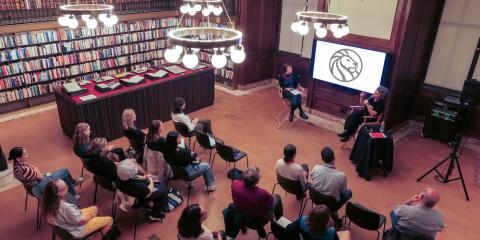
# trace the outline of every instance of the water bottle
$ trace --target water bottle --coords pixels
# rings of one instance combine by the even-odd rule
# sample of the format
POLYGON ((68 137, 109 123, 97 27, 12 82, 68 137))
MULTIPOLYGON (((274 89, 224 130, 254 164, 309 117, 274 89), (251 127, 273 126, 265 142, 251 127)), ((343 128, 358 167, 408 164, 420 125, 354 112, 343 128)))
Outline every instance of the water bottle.
POLYGON ((381 123, 379 131, 382 132, 384 132, 385 128, 385 123, 383 120, 382 123, 381 123))

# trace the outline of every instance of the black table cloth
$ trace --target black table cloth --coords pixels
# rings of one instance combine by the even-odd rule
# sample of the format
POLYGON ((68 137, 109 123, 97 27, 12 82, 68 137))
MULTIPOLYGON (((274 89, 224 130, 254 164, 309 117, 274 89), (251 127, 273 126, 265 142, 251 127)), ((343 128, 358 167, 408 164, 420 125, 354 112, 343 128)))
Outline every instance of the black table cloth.
POLYGON ((370 181, 370 171, 372 168, 381 167, 384 172, 385 170, 385 175, 393 170, 393 140, 391 136, 388 132, 384 132, 387 138, 374 138, 369 135, 370 131, 374 132, 378 132, 379 126, 365 126, 360 129, 351 153, 349 158, 356 167, 356 171, 360 177, 370 181), (380 164, 380 160, 382 160, 382 164, 380 164))

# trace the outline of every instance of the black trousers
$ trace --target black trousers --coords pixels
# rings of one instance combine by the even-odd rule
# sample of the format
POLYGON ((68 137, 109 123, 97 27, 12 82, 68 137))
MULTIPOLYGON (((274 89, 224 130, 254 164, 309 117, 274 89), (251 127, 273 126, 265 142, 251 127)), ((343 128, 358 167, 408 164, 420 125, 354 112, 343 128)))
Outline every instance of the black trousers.
POLYGON ((365 110, 361 110, 359 111, 355 111, 348 116, 345 122, 344 128, 346 132, 347 135, 350 136, 354 134, 359 126, 363 123, 364 119, 363 117, 369 115, 365 110))
POLYGON ((153 208, 156 214, 157 213, 165 212, 165 210, 168 209, 168 191, 165 185, 158 183, 154 184, 154 185, 157 190, 149 197, 147 201, 149 202, 153 202, 153 208))
POLYGON ((301 106, 301 102, 302 98, 300 94, 296 95, 294 95, 288 91, 287 90, 283 90, 285 91, 282 91, 282 97, 286 99, 290 102, 291 108, 291 112, 295 111, 298 107, 302 113, 303 111, 303 110, 301 106))

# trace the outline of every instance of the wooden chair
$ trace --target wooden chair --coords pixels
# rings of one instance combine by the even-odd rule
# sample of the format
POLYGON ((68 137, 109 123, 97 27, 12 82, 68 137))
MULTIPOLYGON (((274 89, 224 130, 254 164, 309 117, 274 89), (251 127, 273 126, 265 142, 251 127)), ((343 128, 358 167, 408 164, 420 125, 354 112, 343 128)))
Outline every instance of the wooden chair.
MULTIPOLYGON (((363 123, 358 127, 356 131, 353 135, 349 137, 349 139, 342 144, 340 148, 343 149, 351 149, 352 147, 351 142, 355 142, 355 140, 357 136, 360 129, 365 126, 380 126, 383 119, 383 113, 380 114, 376 116, 363 116, 363 123)), ((350 110, 351 109, 349 114, 352 114, 353 112, 362 110, 365 106, 349 106, 350 110)))

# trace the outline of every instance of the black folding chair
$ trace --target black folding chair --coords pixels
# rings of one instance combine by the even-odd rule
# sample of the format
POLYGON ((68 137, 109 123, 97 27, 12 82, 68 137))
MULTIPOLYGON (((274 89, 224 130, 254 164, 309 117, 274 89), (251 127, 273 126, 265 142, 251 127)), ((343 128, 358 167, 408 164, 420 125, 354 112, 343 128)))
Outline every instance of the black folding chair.
POLYGON ((320 192, 315 190, 311 185, 309 188, 309 196, 305 201, 301 213, 302 216, 304 212, 308 201, 310 200, 311 202, 312 208, 314 204, 315 205, 320 205, 322 204, 327 206, 330 210, 332 218, 336 220, 339 220, 338 213, 338 205, 336 200, 334 197, 321 193, 320 192))
POLYGON ((40 199, 35 196, 32 191, 33 187, 33 186, 23 183, 22 182, 23 188, 24 186, 26 192, 25 205, 24 209, 26 212, 28 203, 28 197, 29 195, 32 196, 37 199, 37 207, 36 224, 36 230, 39 230, 41 227, 41 222, 39 209, 40 207, 40 199))
POLYGON ((116 190, 115 183, 111 181, 107 178, 106 177, 95 174, 94 176, 95 184, 95 188, 93 201, 92 205, 94 205, 96 203, 97 191, 98 185, 111 192, 113 192, 112 197, 112 205, 111 216, 115 215, 114 214, 115 208, 115 200, 116 190))
POLYGON ((193 151, 195 150, 195 146, 196 142, 200 143, 198 144, 205 149, 211 150, 210 151, 209 160, 209 164, 211 164, 212 156, 212 150, 216 148, 216 144, 214 141, 213 145, 210 141, 211 137, 212 139, 216 139, 208 134, 206 134, 201 132, 197 132, 195 136, 196 136, 196 141, 195 143, 194 141, 193 151))
POLYGON ((173 176, 172 180, 182 180, 186 182, 188 186, 187 204, 186 206, 190 205, 189 204, 189 199, 191 191, 192 187, 193 189, 192 182, 194 180, 203 175, 203 172, 198 174, 195 176, 189 176, 185 168, 178 166, 171 166, 173 174, 173 176))
POLYGON ((80 238, 76 238, 73 236, 66 230, 60 227, 56 226, 50 224, 52 228, 52 240, 55 240, 57 235, 58 236, 59 236, 61 240, 86 240, 100 232, 100 233, 103 238, 103 235, 102 228, 99 229, 85 236, 80 238))
POLYGON ((351 222, 360 227, 369 230, 373 231, 373 230, 377 232, 377 240, 379 239, 380 233, 379 229, 383 226, 383 230, 382 234, 385 233, 386 217, 383 215, 375 212, 359 204, 355 203, 347 202, 346 207, 346 212, 344 218, 346 223, 347 217, 349 220, 348 227, 350 227, 351 222))
POLYGON ((188 147, 192 146, 191 145, 191 139, 194 135, 195 137, 196 132, 195 130, 189 131, 188 126, 185 124, 181 122, 174 121, 173 120, 175 129, 182 137, 187 138, 188 138, 188 147))
POLYGON ((301 217, 302 212, 303 202, 305 198, 305 192, 309 189, 305 188, 304 190, 299 180, 294 180, 288 179, 282 176, 277 173, 277 182, 274 186, 272 190, 272 194, 274 194, 275 189, 277 185, 279 185, 284 189, 286 194, 289 193, 299 197, 296 199, 300 198, 300 202, 299 217, 301 217))
POLYGON ((228 163, 232 163, 234 164, 234 168, 236 168, 236 162, 237 162, 243 158, 246 157, 247 161, 247 169, 249 165, 248 158, 248 154, 224 143, 220 141, 216 140, 216 152, 212 160, 211 167, 213 168, 214 161, 217 154, 228 163))

